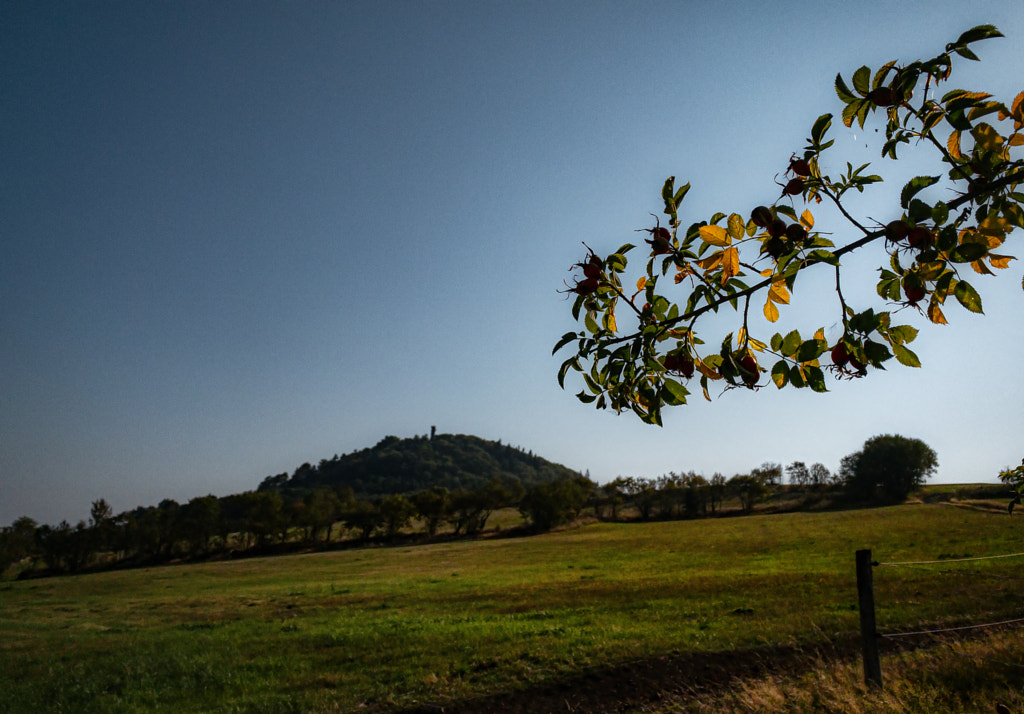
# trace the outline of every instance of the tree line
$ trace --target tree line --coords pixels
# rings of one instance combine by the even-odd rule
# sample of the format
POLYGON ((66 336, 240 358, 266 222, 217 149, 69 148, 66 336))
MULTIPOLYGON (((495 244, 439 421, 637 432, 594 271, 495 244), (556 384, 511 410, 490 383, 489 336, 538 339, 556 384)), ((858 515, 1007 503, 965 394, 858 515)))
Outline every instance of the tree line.
POLYGON ((29 562, 28 573, 77 573, 89 568, 133 566, 183 560, 387 542, 411 538, 425 539, 466 537, 482 534, 496 510, 516 508, 523 517, 522 532, 542 532, 573 521, 587 511, 600 520, 615 521, 714 517, 728 513, 748 514, 768 496, 792 491, 809 498, 822 494, 867 503, 900 502, 938 466, 934 451, 919 440, 886 435, 868 440, 863 449, 844 458, 836 475, 817 462, 809 467, 799 460, 785 467, 773 462, 727 479, 719 472, 708 478, 695 473, 673 473, 655 478, 619 477, 600 485, 580 473, 526 485, 514 477, 494 477, 481 487, 452 489, 436 485, 413 492, 360 497, 348 486, 285 490, 266 487, 225 497, 201 496, 182 504, 168 498, 155 505, 114 514, 105 499, 93 501, 88 522, 41 525, 25 516, 0 530, 0 573, 14 563, 29 562))

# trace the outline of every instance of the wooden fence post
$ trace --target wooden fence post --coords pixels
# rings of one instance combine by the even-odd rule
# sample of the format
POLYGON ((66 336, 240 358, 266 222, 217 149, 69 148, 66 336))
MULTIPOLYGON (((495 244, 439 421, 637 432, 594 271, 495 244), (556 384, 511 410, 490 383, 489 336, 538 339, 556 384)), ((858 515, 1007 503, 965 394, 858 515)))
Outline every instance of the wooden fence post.
POLYGON ((876 625, 873 587, 871 550, 858 550, 856 554, 856 567, 861 636, 865 682, 882 690, 882 679, 880 662, 878 650, 878 635, 876 625))

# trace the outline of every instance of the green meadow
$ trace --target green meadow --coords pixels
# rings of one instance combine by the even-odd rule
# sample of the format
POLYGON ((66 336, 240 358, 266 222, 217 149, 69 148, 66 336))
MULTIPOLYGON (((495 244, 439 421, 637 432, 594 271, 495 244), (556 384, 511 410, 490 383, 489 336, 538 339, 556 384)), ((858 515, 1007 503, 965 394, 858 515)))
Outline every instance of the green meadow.
POLYGON ((648 523, 591 523, 535 537, 485 539, 389 548, 379 547, 108 572, 57 578, 0 582, 0 709, 12 712, 286 712, 397 711, 425 705, 444 706, 476 697, 518 693, 583 672, 673 653, 716 653, 782 645, 812 650, 858 633, 854 552, 867 547, 882 562, 934 560, 940 563, 875 569, 878 623, 883 633, 999 621, 1023 616, 1024 557, 947 563, 958 558, 1000 555, 1024 550, 1022 518, 944 503, 919 503, 887 508, 648 523))

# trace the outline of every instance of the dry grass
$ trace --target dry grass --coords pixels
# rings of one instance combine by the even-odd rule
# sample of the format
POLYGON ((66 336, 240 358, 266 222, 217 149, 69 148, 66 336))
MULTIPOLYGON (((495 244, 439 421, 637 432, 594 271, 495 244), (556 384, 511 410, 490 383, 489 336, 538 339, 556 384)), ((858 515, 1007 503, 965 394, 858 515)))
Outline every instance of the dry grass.
POLYGON ((725 692, 687 696, 648 711, 659 714, 682 712, 714 712, 718 714, 750 714, 788 712, 795 714, 932 714, 936 713, 967 714, 996 712, 997 703, 1006 706, 1010 712, 1024 712, 1024 639, 1019 629, 985 635, 976 639, 933 642, 928 647, 896 653, 883 658, 883 692, 865 684, 860 661, 838 663, 820 660, 803 674, 792 676, 767 676, 736 682, 725 692))

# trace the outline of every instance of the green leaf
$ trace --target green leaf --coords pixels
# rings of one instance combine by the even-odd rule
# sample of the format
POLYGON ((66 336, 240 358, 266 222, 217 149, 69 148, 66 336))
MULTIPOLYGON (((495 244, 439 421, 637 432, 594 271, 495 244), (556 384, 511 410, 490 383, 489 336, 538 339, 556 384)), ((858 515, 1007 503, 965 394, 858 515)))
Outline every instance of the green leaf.
POLYGON ((665 379, 662 398, 665 403, 672 406, 678 406, 686 403, 686 398, 690 392, 681 384, 673 379, 665 379))
POLYGON ((994 25, 984 24, 970 29, 961 34, 953 45, 965 45, 985 39, 1004 37, 994 25))
POLYGON ((800 334, 797 330, 793 330, 784 337, 780 351, 787 356, 794 356, 800 348, 801 340, 800 334))
POLYGON ((691 185, 688 181, 687 183, 679 188, 676 192, 674 196, 674 201, 677 206, 680 204, 691 187, 691 185))
POLYGON ((569 332, 565 333, 553 349, 552 354, 553 356, 556 353, 566 345, 581 336, 574 332, 569 332))
POLYGON ((771 378, 778 388, 783 388, 789 381, 789 368, 785 360, 781 360, 776 362, 771 371, 771 378))
POLYGON ((855 95, 850 90, 845 83, 840 74, 837 74, 834 85, 838 98, 847 105, 857 99, 855 95))
POLYGON ((802 388, 808 385, 807 384, 798 366, 794 365, 789 371, 789 382, 796 388, 802 388))
POLYGON ((891 358, 892 355, 886 346, 880 343, 869 340, 866 340, 864 344, 865 355, 869 362, 877 366, 891 358))
POLYGON ((819 145, 825 134, 831 126, 832 114, 828 113, 820 116, 815 122, 811 130, 811 139, 814 144, 819 145))
POLYGON ((770 345, 773 352, 780 352, 783 341, 783 338, 781 334, 775 333, 770 340, 770 345))
POLYGON ((844 107, 842 114, 843 124, 849 128, 852 124, 865 100, 858 100, 854 99, 844 107))
POLYGON ((823 371, 819 367, 811 366, 806 366, 804 370, 808 386, 815 392, 828 392, 825 382, 823 371))
POLYGON ((896 344, 903 344, 911 342, 916 338, 918 331, 915 327, 908 325, 898 325, 890 328, 889 333, 890 336, 896 344))
POLYGON ((932 215, 932 209, 928 204, 918 199, 911 199, 909 206, 908 215, 915 223, 924 221, 930 219, 932 215))
POLYGON ((960 280, 954 289, 954 294, 958 301, 967 309, 972 312, 979 313, 983 313, 982 304, 980 296, 968 282, 960 280))
POLYGON ((854 74, 852 78, 852 83, 855 90, 862 96, 866 96, 870 90, 871 70, 866 66, 861 66, 854 74))
MULTIPOLYGON (((909 208, 911 198, 922 190, 936 183, 940 180, 940 176, 917 176, 909 181, 903 188, 901 194, 901 205, 904 209, 909 208)), ((929 210, 929 215, 931 214, 931 210, 929 210)))
POLYGON ((920 368, 921 364, 916 354, 901 344, 893 344, 893 351, 897 360, 902 364, 906 366, 920 368))
POLYGON ((818 358, 824 352, 824 348, 821 341, 813 339, 802 342, 800 346, 796 357, 799 362, 808 362, 818 358))
POLYGON ((956 246, 949 254, 950 260, 957 263, 966 263, 973 262, 987 255, 988 251, 987 246, 980 243, 968 242, 956 246))
POLYGON ((558 381, 560 388, 564 389, 564 379, 566 374, 570 368, 580 371, 581 367, 577 357, 573 357, 565 361, 561 366, 558 375, 558 381))

